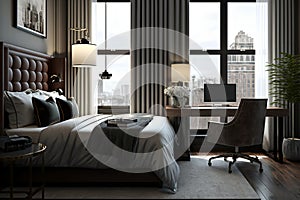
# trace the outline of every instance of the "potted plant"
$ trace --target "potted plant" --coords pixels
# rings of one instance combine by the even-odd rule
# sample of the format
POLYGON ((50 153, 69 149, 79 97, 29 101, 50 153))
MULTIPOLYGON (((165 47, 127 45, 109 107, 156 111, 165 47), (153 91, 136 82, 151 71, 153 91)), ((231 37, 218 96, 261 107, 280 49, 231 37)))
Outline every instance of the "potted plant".
POLYGON ((294 111, 295 103, 300 103, 300 55, 294 55, 286 53, 281 53, 280 57, 274 59, 274 62, 266 66, 268 67, 267 71, 269 72, 270 94, 273 98, 272 104, 285 107, 289 104, 291 105, 292 115, 291 113, 292 125, 292 138, 284 138, 283 144, 283 154, 287 160, 298 161, 300 160, 300 138, 295 138, 294 121, 294 111))

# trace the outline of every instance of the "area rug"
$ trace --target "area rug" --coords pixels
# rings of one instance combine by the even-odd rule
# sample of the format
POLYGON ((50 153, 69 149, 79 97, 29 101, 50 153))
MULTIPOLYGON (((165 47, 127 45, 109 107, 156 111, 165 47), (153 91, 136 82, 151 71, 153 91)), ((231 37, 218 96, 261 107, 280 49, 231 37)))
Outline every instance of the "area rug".
POLYGON ((256 192, 237 168, 236 166, 231 167, 233 171, 230 175, 228 172, 228 164, 222 160, 214 160, 211 168, 207 164, 207 160, 199 157, 192 157, 190 161, 179 161, 181 172, 178 184, 178 190, 176 194, 171 194, 161 193, 160 188, 154 187, 47 187, 45 191, 45 198, 48 199, 260 199, 256 192))

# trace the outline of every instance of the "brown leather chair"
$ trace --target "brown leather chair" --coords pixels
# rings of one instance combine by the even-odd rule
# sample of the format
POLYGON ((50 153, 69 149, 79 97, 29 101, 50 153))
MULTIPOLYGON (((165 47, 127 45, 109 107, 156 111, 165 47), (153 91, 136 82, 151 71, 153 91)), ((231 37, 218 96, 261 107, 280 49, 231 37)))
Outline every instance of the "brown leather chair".
POLYGON ((209 127, 206 139, 206 141, 216 144, 219 144, 227 146, 235 147, 235 153, 225 153, 221 155, 216 156, 209 159, 208 164, 210 167, 212 164, 212 159, 224 157, 225 162, 229 156, 233 161, 229 161, 229 165, 228 172, 230 173, 232 172, 231 167, 236 161, 240 157, 248 160, 252 163, 255 162, 260 165, 259 171, 262 172, 263 171, 262 164, 259 160, 257 156, 253 157, 239 152, 239 148, 242 147, 258 145, 262 145, 265 122, 266 109, 267 105, 267 99, 249 99, 243 98, 240 102, 238 109, 234 117, 231 121, 227 123, 215 122, 209 122, 209 127))

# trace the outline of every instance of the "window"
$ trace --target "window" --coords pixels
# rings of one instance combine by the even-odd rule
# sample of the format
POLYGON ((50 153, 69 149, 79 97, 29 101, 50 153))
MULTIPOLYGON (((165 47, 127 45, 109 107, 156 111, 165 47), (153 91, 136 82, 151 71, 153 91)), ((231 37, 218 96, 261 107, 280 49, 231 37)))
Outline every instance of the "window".
MULTIPOLYGON (((252 74, 249 74, 249 70, 254 74, 253 68, 255 68, 255 52, 254 45, 256 29, 256 13, 255 0, 216 0, 208 3, 206 0, 190 0, 190 62, 193 67, 199 74, 203 73, 203 68, 207 67, 207 65, 199 64, 196 58, 200 59, 200 55, 204 55, 208 56, 212 59, 218 58, 218 62, 211 60, 212 63, 215 63, 215 72, 219 72, 219 74, 214 73, 214 78, 217 82, 234 83, 237 77, 242 77, 237 72, 245 72, 246 77, 251 76, 252 79, 252 74), (250 70, 244 69, 242 66, 246 66, 250 70)), ((212 79, 208 76, 198 82, 205 83, 205 79, 212 79)), ((191 77, 191 80, 198 81, 195 75, 190 74, 196 78, 191 77)), ((193 85, 193 87, 198 87, 203 88, 203 85, 193 85)), ((243 96, 243 94, 238 94, 238 96, 243 96)), ((254 94, 253 92, 249 92, 250 94, 254 94)), ((193 90, 198 88, 192 88, 193 90)), ((243 89, 238 91, 244 91, 243 89)))
POLYGON ((98 0, 98 2, 92 2, 92 42, 97 44, 97 61, 98 73, 100 74, 104 71, 106 66, 108 72, 112 74, 112 78, 104 80, 100 79, 96 80, 98 87, 97 93, 98 95, 98 106, 129 106, 130 102, 130 30, 131 26, 130 1, 107 1, 105 10, 105 1, 98 0), (106 35, 107 40, 105 42, 105 33, 106 35), (107 22, 105 24, 105 17, 107 22))
MULTIPOLYGON (((256 0, 216 0, 209 2, 206 0, 190 0, 190 64, 199 75, 191 74, 191 78, 192 82, 191 86, 192 91, 202 91, 204 82, 210 81, 211 76, 200 76, 204 73, 203 69, 209 66, 200 62, 201 57, 209 57, 214 64, 213 73, 214 79, 218 83, 237 83, 237 102, 243 97, 255 97, 255 80, 257 76, 255 66, 255 46, 257 29, 256 10, 256 0), (201 84, 194 84, 194 82, 199 83, 201 84), (218 61, 215 61, 216 57, 218 61)), ((197 93, 198 96, 192 97, 192 105, 195 106, 201 103, 203 96, 197 93), (194 99, 198 99, 197 103, 194 99)), ((202 125, 197 128, 207 128, 202 125)))
POLYGON ((190 4, 190 39, 191 37, 190 44, 190 49, 220 49, 220 3, 215 2, 209 3, 202 2, 200 3, 196 3, 190 4))
POLYGON ((227 7, 228 5, 228 49, 237 49, 241 50, 250 49, 254 49, 254 40, 256 33, 256 6, 255 2, 228 2, 227 7))
MULTIPOLYGON (((109 73, 113 76, 108 80, 104 80, 98 79, 98 106, 128 106, 130 103, 129 98, 130 100, 130 55, 107 55, 108 63, 111 63, 108 68, 109 73)), ((105 55, 99 55, 98 58, 99 62, 97 63, 102 63, 103 67, 105 63, 104 60, 105 55)), ((102 70, 100 73, 104 72, 102 70)))
POLYGON ((219 51, 220 47, 220 32, 220 6, 221 6, 219 2, 196 2, 194 3, 190 3, 189 31, 190 37, 190 53, 191 75, 191 81, 192 99, 191 106, 197 106, 203 102, 203 91, 204 83, 220 83, 220 54, 210 54, 211 50, 215 50, 219 51))

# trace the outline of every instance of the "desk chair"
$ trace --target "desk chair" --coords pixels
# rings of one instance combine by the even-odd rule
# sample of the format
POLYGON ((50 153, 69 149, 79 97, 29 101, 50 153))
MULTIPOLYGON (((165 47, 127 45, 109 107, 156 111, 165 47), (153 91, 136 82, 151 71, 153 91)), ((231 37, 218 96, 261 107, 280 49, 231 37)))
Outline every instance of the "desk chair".
POLYGON ((236 161, 240 157, 248 160, 252 163, 255 162, 260 165, 259 171, 262 172, 263 171, 262 164, 259 160, 257 156, 253 157, 239 152, 239 148, 248 146, 261 145, 263 140, 263 136, 265 123, 265 119, 267 103, 267 99, 247 99, 243 98, 245 99, 241 99, 238 109, 232 121, 227 123, 213 122, 209 122, 209 127, 206 139, 207 141, 215 144, 219 144, 227 146, 235 147, 235 153, 225 153, 221 155, 216 156, 209 159, 208 164, 210 167, 212 164, 211 160, 223 157, 226 162, 228 157, 232 157, 232 161, 229 162, 229 166, 228 171, 230 174, 232 172, 231 167, 236 161))

